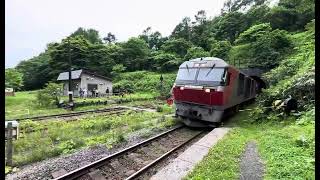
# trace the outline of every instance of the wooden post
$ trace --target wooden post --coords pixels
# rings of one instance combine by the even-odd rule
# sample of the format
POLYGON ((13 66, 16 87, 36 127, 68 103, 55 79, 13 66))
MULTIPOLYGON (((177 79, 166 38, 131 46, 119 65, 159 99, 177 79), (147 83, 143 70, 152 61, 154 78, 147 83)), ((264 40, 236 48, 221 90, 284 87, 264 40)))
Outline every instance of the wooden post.
POLYGON ((13 133, 12 128, 12 122, 9 122, 8 125, 8 132, 7 147, 7 158, 6 165, 11 166, 12 166, 13 163, 12 162, 13 147, 12 146, 13 133))

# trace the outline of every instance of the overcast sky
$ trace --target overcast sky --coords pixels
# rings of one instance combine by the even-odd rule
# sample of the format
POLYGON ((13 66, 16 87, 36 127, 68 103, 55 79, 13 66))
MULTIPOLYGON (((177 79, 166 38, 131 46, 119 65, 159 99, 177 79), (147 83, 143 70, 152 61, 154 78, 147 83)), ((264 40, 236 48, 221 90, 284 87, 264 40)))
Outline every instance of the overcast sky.
POLYGON ((47 44, 51 42, 59 42, 63 38, 69 35, 79 27, 89 28, 93 28, 99 31, 101 37, 105 37, 109 31, 115 34, 118 41, 124 41, 131 37, 139 35, 145 29, 150 26, 153 31, 157 30, 164 36, 169 35, 177 24, 186 16, 193 17, 200 10, 205 10, 208 17, 218 16, 225 0, 127 0, 33 0, 5 0, 5 64, 6 68, 13 67, 17 65, 20 61, 25 60, 37 55, 45 50, 47 44))

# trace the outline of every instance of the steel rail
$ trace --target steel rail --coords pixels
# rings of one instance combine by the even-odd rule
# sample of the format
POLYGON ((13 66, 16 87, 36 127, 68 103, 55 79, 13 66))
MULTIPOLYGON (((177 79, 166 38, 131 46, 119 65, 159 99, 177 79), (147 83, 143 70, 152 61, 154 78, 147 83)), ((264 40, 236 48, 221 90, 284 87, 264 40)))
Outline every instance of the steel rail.
POLYGON ((183 127, 185 126, 183 125, 181 125, 176 127, 162 133, 156 136, 150 138, 137 144, 124 149, 116 153, 112 154, 108 156, 98 160, 87 165, 74 170, 68 173, 54 179, 55 180, 59 180, 74 179, 86 174, 90 172, 91 169, 96 169, 102 166, 108 161, 119 156, 131 151, 148 143, 153 141, 154 140, 166 135, 183 127))
POLYGON ((46 119, 56 117, 69 117, 76 116, 89 113, 100 113, 120 110, 124 110, 128 108, 122 107, 116 107, 114 108, 109 108, 93 110, 82 111, 70 113, 65 113, 49 115, 40 116, 28 117, 23 118, 19 118, 8 120, 5 121, 19 121, 29 119, 33 119, 34 121, 46 119))
POLYGON ((179 149, 183 146, 191 141, 203 133, 205 131, 202 131, 186 141, 180 144, 175 147, 158 158, 152 162, 142 168, 133 174, 129 176, 126 180, 130 180, 136 178, 141 174, 145 172, 150 168, 155 165, 160 161, 162 160, 174 152, 179 149))

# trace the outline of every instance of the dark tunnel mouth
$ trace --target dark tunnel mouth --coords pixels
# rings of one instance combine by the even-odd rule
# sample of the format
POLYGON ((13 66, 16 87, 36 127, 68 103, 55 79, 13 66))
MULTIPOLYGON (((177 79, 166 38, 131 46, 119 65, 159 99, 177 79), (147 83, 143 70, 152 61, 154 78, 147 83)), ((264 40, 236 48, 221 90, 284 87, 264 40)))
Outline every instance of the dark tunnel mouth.
POLYGON ((259 92, 261 89, 265 89, 269 86, 267 84, 264 80, 257 76, 249 76, 252 78, 255 80, 256 80, 257 84, 258 82, 258 86, 259 92))

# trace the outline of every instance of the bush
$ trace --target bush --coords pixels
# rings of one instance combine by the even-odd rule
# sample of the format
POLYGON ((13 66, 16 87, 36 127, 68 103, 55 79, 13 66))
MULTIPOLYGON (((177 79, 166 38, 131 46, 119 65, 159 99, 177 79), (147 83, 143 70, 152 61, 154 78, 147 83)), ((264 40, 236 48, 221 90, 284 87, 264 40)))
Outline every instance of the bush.
POLYGON ((80 140, 76 140, 72 139, 67 141, 60 143, 62 144, 59 144, 57 148, 59 153, 66 154, 68 154, 74 152, 76 148, 80 147, 84 145, 84 142, 80 140))
POLYGON ((37 101, 39 105, 44 107, 53 106, 59 102, 59 97, 61 96, 62 90, 61 86, 60 84, 52 83, 48 83, 44 89, 38 91, 36 96, 37 100, 37 101))
POLYGON ((172 87, 176 77, 176 73, 164 73, 163 76, 163 85, 161 89, 160 78, 160 74, 154 72, 140 71, 135 71, 137 72, 133 72, 125 73, 121 74, 119 79, 121 79, 114 84, 114 87, 115 91, 123 90, 127 90, 129 92, 147 92, 163 94, 165 96, 171 95, 170 94, 171 87, 172 87))

